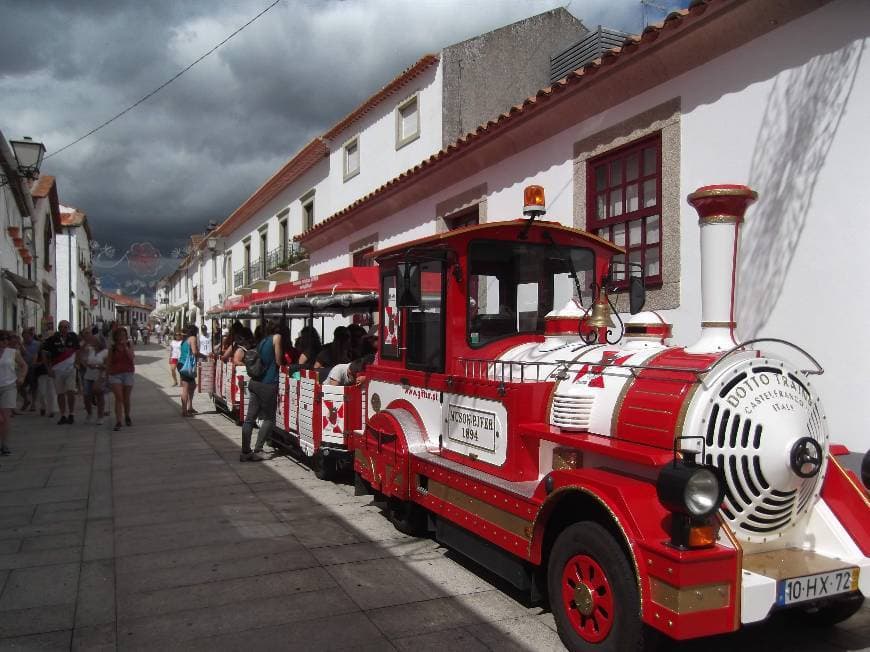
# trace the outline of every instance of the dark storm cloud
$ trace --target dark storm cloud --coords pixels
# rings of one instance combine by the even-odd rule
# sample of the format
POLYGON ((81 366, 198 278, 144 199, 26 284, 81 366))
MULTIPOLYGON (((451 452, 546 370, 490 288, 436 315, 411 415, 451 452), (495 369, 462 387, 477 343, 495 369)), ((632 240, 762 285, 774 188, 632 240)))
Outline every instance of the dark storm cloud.
MULTIPOLYGON (((61 201, 87 212, 96 241, 113 245, 120 256, 132 242, 151 241, 166 255, 187 243, 190 233, 202 231, 209 220, 222 220, 311 137, 322 133, 423 54, 556 6, 555 0, 417 0, 285 1, 154 97, 88 139, 46 161, 42 170, 57 177, 61 201)), ((221 41, 269 4, 269 0, 128 1, 114 0, 0 0, 0 128, 9 137, 28 135, 43 141, 51 154, 144 96, 221 41)), ((574 1, 568 9, 592 28, 599 23, 637 31, 641 11, 634 0, 574 1)))

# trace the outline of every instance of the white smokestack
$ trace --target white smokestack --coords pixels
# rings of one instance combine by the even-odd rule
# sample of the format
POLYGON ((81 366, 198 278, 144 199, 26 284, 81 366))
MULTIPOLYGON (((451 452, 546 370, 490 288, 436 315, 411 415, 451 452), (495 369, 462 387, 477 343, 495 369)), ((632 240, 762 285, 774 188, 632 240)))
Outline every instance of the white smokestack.
POLYGON ((736 328, 734 303, 736 297, 739 232, 747 207, 757 199, 757 193, 744 185, 722 185, 701 187, 686 198, 699 214, 701 252, 702 334, 700 340, 685 350, 690 353, 705 353, 729 350, 737 344, 734 332, 736 328))

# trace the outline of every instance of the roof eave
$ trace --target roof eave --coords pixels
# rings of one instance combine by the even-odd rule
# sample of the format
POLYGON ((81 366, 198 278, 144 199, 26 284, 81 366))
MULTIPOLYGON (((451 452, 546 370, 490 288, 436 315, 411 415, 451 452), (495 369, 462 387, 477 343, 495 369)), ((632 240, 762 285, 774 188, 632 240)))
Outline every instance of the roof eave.
POLYGON ((790 3, 768 3, 763 0, 707 0, 694 2, 685 10, 671 12, 660 25, 647 27, 641 36, 627 39, 625 44, 571 74, 455 142, 423 162, 294 238, 310 251, 367 226, 386 214, 394 213, 507 157, 552 137, 570 125, 582 121, 680 75, 825 4, 831 0, 795 0, 790 3))

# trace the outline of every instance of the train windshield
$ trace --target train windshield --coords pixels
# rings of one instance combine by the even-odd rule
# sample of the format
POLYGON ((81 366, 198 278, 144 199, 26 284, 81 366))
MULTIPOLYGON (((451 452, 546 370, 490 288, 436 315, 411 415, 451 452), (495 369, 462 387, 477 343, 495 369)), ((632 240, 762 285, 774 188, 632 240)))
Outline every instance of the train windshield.
POLYGON ((562 307, 577 293, 575 287, 580 286, 582 304, 589 305, 594 273, 594 254, 590 249, 543 244, 494 240, 478 240, 470 244, 468 262, 468 299, 467 340, 470 346, 479 347, 495 340, 521 333, 543 333, 545 316, 556 307, 562 307))

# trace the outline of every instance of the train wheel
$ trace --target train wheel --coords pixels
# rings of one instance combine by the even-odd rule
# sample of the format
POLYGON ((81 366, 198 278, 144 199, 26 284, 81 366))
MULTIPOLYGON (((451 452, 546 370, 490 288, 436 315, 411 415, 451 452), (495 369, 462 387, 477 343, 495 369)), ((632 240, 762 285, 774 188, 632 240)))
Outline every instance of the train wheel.
POLYGON ((411 501, 402 500, 391 496, 388 500, 388 511, 389 519, 396 529, 401 532, 410 536, 418 537, 426 535, 427 530, 427 514, 425 510, 417 504, 411 501))
POLYGON ((637 584, 632 569, 618 541, 598 523, 587 521, 568 526, 557 538, 551 553, 548 568, 548 588, 550 603, 561 639, 568 649, 578 651, 595 650, 619 652, 640 650, 644 648, 645 634, 640 612, 640 603, 637 584))
POLYGON ((327 456, 322 453, 322 451, 316 451, 312 459, 312 466, 316 477, 321 480, 332 480, 336 474, 336 466, 334 456, 327 456))

